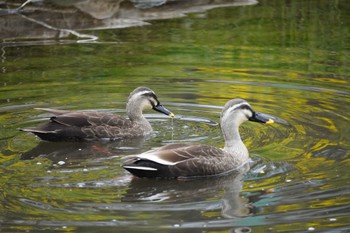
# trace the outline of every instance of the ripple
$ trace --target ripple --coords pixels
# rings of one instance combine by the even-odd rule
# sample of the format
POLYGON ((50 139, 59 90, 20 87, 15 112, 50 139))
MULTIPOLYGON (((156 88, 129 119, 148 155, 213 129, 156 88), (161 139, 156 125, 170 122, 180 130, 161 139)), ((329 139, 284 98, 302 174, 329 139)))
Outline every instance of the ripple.
POLYGON ((258 155, 253 155, 253 159, 250 166, 251 166, 249 172, 245 176, 245 180, 250 181, 248 180, 253 180, 266 179, 275 176, 288 173, 290 171, 294 170, 293 166, 292 164, 285 161, 274 161, 268 160, 268 159, 258 155))
MULTIPOLYGON (((242 177, 225 177, 195 181, 168 181, 135 179, 120 167, 121 158, 127 155, 141 153, 152 148, 175 142, 188 142, 208 144, 220 147, 224 144, 219 124, 221 105, 229 99, 217 97, 216 104, 174 103, 166 103, 176 115, 174 119, 160 114, 150 113, 145 114, 154 128, 154 134, 143 140, 115 142, 69 143, 55 143, 39 142, 33 137, 18 134, 7 140, 10 149, 15 152, 21 142, 31 142, 34 147, 26 145, 27 151, 21 153, 21 161, 6 164, 8 171, 4 176, 9 183, 2 186, 8 190, 10 199, 16 200, 28 209, 21 216, 38 218, 44 214, 48 217, 36 222, 37 226, 50 226, 85 227, 89 224, 117 226, 121 229, 140 223, 139 229, 151 229, 156 226, 166 229, 229 229, 236 232, 254 231, 254 227, 268 226, 272 225, 278 227, 288 224, 291 220, 305 226, 314 221, 330 222, 330 219, 337 219, 336 224, 340 225, 341 219, 348 214, 347 206, 349 193, 345 185, 349 176, 347 172, 347 160, 349 153, 347 104, 336 99, 320 100, 313 97, 308 97, 298 104, 295 99, 281 101, 249 100, 254 109, 274 118, 278 124, 266 125, 247 122, 240 127, 241 135, 251 154, 252 161, 250 171, 242 177), (63 217, 58 213, 64 213, 75 217, 74 222, 68 217, 63 217), (337 111, 342 105, 345 111, 337 111), (13 188, 20 185, 22 191, 13 188), (59 217, 61 221, 49 221, 59 217)), ((27 105, 3 108, 4 114, 14 126, 33 125, 46 120, 49 115, 29 110, 27 105), (26 120, 16 124, 13 116, 26 120)), ((102 108, 95 110, 125 114, 124 104, 120 102, 115 109, 102 108)), ((6 209, 11 213, 18 214, 11 206, 20 204, 10 203, 6 209)), ((23 225, 35 224, 24 219, 23 225)))
POLYGON ((211 82, 218 83, 224 83, 237 84, 241 84, 251 86, 256 86, 273 87, 280 88, 293 89, 305 91, 323 92, 330 93, 328 92, 349 96, 350 92, 342 91, 334 89, 327 88, 321 87, 305 86, 299 85, 295 85, 279 83, 261 82, 238 81, 227 80, 205 80, 208 82, 213 83, 211 82))

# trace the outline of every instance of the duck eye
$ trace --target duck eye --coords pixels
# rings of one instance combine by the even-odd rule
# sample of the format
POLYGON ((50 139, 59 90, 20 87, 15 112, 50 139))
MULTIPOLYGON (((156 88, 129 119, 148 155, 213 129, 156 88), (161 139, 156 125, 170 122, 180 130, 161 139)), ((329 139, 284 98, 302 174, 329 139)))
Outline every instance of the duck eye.
POLYGON ((243 105, 239 108, 247 110, 251 110, 251 108, 247 105, 243 105))
POLYGON ((157 99, 156 95, 152 92, 147 92, 145 93, 144 93, 141 95, 147 98, 152 99, 158 100, 157 99))

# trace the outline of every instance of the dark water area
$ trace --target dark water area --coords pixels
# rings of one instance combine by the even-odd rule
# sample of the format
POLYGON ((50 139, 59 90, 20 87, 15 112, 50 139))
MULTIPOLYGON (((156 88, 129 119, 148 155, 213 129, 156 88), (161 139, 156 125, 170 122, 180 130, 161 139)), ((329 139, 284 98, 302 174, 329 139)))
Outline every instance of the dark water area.
POLYGON ((350 174, 350 87, 350 6, 346 0, 308 1, 242 1, 57 1, 29 1, 20 7, 26 1, 0 1, 0 232, 287 232, 350 232, 350 174), (220 113, 224 104, 231 98, 245 98, 254 109, 286 120, 289 124, 260 125, 248 122, 241 125, 240 134, 250 153, 252 167, 245 173, 213 178, 184 181, 135 179, 121 167, 121 159, 127 155, 136 154, 174 142, 193 142, 223 147, 224 143, 219 126, 220 113), (51 114, 33 109, 39 107, 72 110, 94 110, 126 115, 125 104, 130 91, 139 86, 148 86, 156 92, 162 104, 175 114, 174 120, 150 110, 144 113, 154 129, 154 134, 138 140, 83 142, 43 142, 31 134, 18 131, 19 128, 33 127, 47 121, 51 114))

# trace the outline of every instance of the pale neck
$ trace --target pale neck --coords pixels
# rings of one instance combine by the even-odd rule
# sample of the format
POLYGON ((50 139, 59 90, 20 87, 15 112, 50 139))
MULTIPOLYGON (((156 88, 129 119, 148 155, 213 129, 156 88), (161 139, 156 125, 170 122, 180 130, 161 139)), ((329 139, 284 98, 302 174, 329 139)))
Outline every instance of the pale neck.
POLYGON ((224 150, 233 155, 237 157, 241 157, 243 161, 247 160, 249 156, 248 151, 246 147, 241 139, 239 131, 239 125, 233 122, 235 121, 233 120, 229 122, 222 122, 221 128, 225 142, 224 150))
POLYGON ((152 128, 150 124, 147 120, 142 113, 142 110, 140 105, 134 102, 128 102, 126 107, 127 113, 128 116, 131 121, 136 122, 141 125, 145 128, 149 130, 152 130, 152 128))
POLYGON ((127 114, 130 120, 133 121, 139 121, 143 119, 145 119, 142 113, 142 109, 141 109, 139 104, 138 104, 133 101, 129 101, 127 104, 126 108, 127 114))

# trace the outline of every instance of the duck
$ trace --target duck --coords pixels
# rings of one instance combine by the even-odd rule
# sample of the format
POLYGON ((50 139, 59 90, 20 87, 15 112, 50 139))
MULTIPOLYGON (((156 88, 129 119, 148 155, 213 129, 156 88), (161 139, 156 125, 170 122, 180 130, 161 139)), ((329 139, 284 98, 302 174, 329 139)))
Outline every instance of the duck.
POLYGON ((19 130, 32 133, 41 139, 47 141, 88 141, 104 139, 111 140, 120 140, 140 137, 144 137, 152 132, 152 127, 143 114, 144 110, 152 109, 173 118, 174 114, 161 105, 154 91, 147 87, 138 87, 129 94, 126 106, 127 117, 109 113, 94 111, 74 111, 60 110, 48 108, 35 108, 55 115, 51 117, 49 122, 34 128, 24 128, 19 130))
POLYGON ((240 137, 239 126, 244 122, 248 121, 266 124, 274 123, 274 116, 254 111, 249 103, 243 99, 237 98, 228 101, 223 108, 220 118, 220 126, 225 143, 223 148, 218 148, 210 145, 202 144, 178 143, 173 143, 136 155, 130 155, 123 158, 122 167, 136 177, 145 178, 185 179, 216 176, 224 175, 241 169, 245 170, 249 160, 249 155, 248 150, 240 137))

